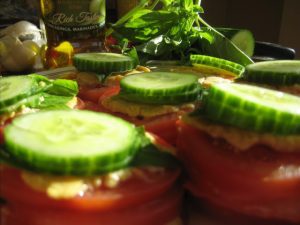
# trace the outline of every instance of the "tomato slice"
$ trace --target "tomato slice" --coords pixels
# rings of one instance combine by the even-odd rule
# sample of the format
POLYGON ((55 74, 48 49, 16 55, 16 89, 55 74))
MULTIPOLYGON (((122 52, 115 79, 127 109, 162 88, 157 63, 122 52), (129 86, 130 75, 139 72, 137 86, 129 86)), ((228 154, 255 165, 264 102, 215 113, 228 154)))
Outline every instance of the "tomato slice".
POLYGON ((179 149, 178 155, 183 161, 189 175, 189 180, 187 184, 188 189, 196 196, 207 199, 223 207, 247 214, 267 218, 275 218, 300 223, 300 196, 299 192, 300 184, 300 153, 287 154, 274 152, 264 146, 256 146, 245 152, 234 152, 231 146, 223 140, 217 140, 212 138, 208 135, 182 122, 179 122, 179 131, 177 144, 179 149))
POLYGON ((4 125, 0 125, 0 145, 4 143, 4 128, 5 126, 4 125))
POLYGON ((154 118, 153 120, 145 121, 144 124, 146 130, 157 135, 172 145, 175 146, 177 137, 177 128, 176 123, 179 118, 179 115, 175 114, 170 114, 154 118))
POLYGON ((120 210, 113 210, 106 212, 94 212, 78 211, 62 209, 59 210, 54 208, 46 208, 35 206, 29 208, 28 206, 20 204, 11 206, 3 207, 3 216, 6 222, 2 225, 52 225, 84 225, 82 224, 94 225, 154 225, 152 224, 165 225, 175 219, 180 217, 182 192, 179 188, 173 188, 160 197, 147 203, 120 210))
POLYGON ((44 192, 37 192, 27 185, 24 182, 21 176, 20 170, 2 165, 1 170, 2 179, 6 181, 1 185, 0 196, 9 201, 32 205, 44 206, 58 208, 66 208, 79 210, 96 211, 105 211, 113 209, 119 209, 147 202, 159 196, 171 188, 179 175, 179 170, 172 171, 170 170, 160 173, 143 170, 143 177, 136 176, 134 175, 122 183, 117 186, 119 187, 108 189, 103 188, 91 193, 89 193, 82 197, 77 197, 66 200, 56 200, 49 198, 44 192))
POLYGON ((88 193, 82 197, 76 197, 72 199, 64 200, 55 200, 48 197, 45 193, 35 191, 22 180, 20 170, 10 167, 1 165, 1 179, 6 182, 1 183, 0 196, 8 203, 1 212, 1 216, 5 217, 8 221, 6 225, 27 225, 24 221, 30 221, 29 225, 46 225, 50 224, 61 225, 66 225, 70 224, 75 225, 79 224, 100 225, 104 224, 109 225, 150 224, 164 224, 180 216, 180 208, 182 195, 180 186, 176 182, 179 175, 179 170, 167 170, 156 172, 150 170, 140 169, 142 176, 138 173, 133 175, 125 181, 114 188, 101 188, 91 193, 88 193), (18 218, 11 215, 17 212, 18 218), (165 223, 158 223, 163 220, 165 223))
POLYGON ((98 103, 100 98, 105 97, 107 97, 116 94, 120 91, 120 87, 118 86, 113 86, 109 87, 105 87, 89 88, 83 88, 85 87, 80 88, 80 90, 78 94, 79 97, 86 101, 90 101, 94 103, 98 103))

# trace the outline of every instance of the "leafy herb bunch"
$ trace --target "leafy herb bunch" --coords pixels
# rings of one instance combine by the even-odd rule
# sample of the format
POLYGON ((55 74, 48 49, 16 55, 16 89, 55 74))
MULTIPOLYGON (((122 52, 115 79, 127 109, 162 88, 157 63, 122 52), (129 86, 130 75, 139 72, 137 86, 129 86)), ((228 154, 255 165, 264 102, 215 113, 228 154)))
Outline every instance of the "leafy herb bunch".
POLYGON ((203 54, 222 58, 236 62, 245 65, 252 63, 252 60, 238 48, 228 39, 211 26, 201 18, 200 14, 204 12, 200 0, 141 0, 139 4, 114 24, 113 24, 106 34, 111 35, 118 40, 118 47, 124 52, 128 51, 128 43, 131 42, 135 48, 130 48, 130 54, 137 54, 140 60, 143 62, 154 59, 167 60, 180 60, 184 63, 188 58, 190 53, 203 54))

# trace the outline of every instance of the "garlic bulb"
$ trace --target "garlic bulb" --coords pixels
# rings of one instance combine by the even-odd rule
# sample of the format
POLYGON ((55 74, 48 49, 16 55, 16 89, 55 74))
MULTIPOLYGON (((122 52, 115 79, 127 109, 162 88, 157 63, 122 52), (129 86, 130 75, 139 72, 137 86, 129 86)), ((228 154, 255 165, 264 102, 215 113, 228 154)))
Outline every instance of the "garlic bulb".
POLYGON ((39 57, 40 46, 46 42, 42 38, 40 30, 33 24, 29 22, 25 21, 21 21, 0 31, 0 67, 2 67, 2 70, 12 72, 19 72, 32 69, 35 65, 37 57, 39 57))
POLYGON ((22 41, 28 40, 32 40, 37 42, 41 40, 42 39, 41 34, 41 30, 35 25, 27 21, 20 21, 16 23, 1 30, 0 33, 0 37, 7 36, 9 35, 20 39, 22 41))

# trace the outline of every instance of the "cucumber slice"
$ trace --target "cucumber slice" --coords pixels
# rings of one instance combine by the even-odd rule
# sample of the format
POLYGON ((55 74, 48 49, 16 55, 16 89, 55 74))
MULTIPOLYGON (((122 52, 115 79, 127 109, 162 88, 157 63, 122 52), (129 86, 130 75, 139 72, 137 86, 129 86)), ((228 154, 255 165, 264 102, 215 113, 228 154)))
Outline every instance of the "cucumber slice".
POLYGON ((164 105, 177 105, 183 103, 192 102, 197 100, 200 96, 201 91, 200 88, 196 88, 195 90, 181 94, 175 95, 167 95, 169 96, 162 95, 158 96, 152 95, 147 95, 145 96, 134 93, 124 93, 121 91, 119 95, 122 98, 129 101, 145 104, 164 105))
POLYGON ((4 77, 0 78, 0 110, 16 103, 20 100, 22 99, 38 93, 46 89, 49 85, 48 81, 46 80, 40 79, 40 76, 32 75, 25 76, 12 76, 4 77))
POLYGON ((276 85, 287 85, 300 84, 300 60, 277 60, 271 61, 260 62, 247 66, 244 74, 243 79, 250 82, 265 84, 276 85))
POLYGON ((239 64, 223 59, 210 56, 202 55, 190 55, 190 61, 192 65, 198 69, 200 69, 203 73, 224 76, 239 77, 244 72, 245 68, 245 67, 239 64))
POLYGON ((0 115, 3 114, 7 114, 20 111, 26 107, 35 108, 36 108, 41 105, 44 100, 44 97, 42 93, 38 93, 38 94, 30 96, 19 101, 18 101, 15 103, 5 107, 0 107, 0 115))
POLYGON ((53 110, 24 115, 13 120, 12 124, 8 125, 4 130, 5 146, 8 153, 18 161, 21 161, 25 167, 35 171, 61 175, 90 175, 102 173, 118 169, 128 165, 134 156, 141 144, 141 139, 139 133, 133 125, 119 118, 107 114, 88 111, 64 110, 53 110))
POLYGON ((163 72, 148 72, 150 73, 137 74, 129 75, 123 78, 120 83, 121 90, 120 92, 120 96, 130 101, 132 101, 150 104, 179 104, 185 102, 195 101, 200 93, 200 86, 198 82, 198 78, 196 75, 183 73, 163 72))
POLYGON ((75 54, 73 58, 73 63, 76 68, 80 71, 84 71, 93 72, 100 74, 104 74, 108 75, 114 72, 121 72, 131 70, 135 68, 135 60, 131 57, 120 54, 114 53, 78 53, 80 54, 75 54))
POLYGON ((300 98, 295 96, 276 91, 271 90, 264 88, 243 84, 231 83, 232 84, 219 83, 212 85, 207 94, 203 96, 203 104, 200 113, 209 119, 217 122, 253 131, 265 133, 271 133, 279 135, 296 134, 300 134, 300 112, 299 108, 300 104, 300 98))
POLYGON ((252 57, 254 53, 255 45, 255 40, 253 34, 250 30, 244 29, 224 28, 217 28, 217 30, 230 40, 240 49, 247 55, 250 57, 252 57))

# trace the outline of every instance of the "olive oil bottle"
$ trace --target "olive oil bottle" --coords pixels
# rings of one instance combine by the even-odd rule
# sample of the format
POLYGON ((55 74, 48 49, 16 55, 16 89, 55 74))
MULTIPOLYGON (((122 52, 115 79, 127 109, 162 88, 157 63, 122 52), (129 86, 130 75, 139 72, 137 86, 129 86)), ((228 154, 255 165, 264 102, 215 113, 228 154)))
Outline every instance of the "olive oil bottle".
POLYGON ((88 52, 103 51, 103 49, 106 15, 106 0, 40 0, 41 17, 46 33, 47 45, 42 53, 44 60, 44 64, 46 68, 53 68, 65 66, 72 64, 72 57, 75 53, 84 52, 88 52))

